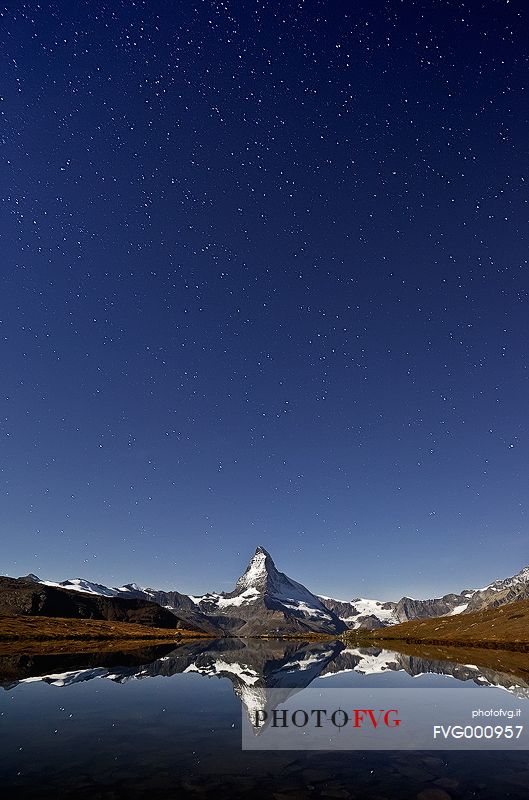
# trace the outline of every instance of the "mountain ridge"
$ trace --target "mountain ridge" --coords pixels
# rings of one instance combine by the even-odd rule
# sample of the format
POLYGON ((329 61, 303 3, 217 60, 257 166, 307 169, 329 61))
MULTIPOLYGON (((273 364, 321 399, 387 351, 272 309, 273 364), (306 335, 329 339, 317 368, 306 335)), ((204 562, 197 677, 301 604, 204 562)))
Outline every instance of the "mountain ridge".
POLYGON ((479 589, 465 589, 436 598, 418 599, 405 596, 396 601, 384 601, 358 597, 351 600, 339 600, 328 596, 312 594, 309 589, 278 570, 271 556, 265 548, 258 546, 243 573, 236 581, 234 590, 230 592, 211 592, 201 595, 189 595, 173 590, 159 590, 130 583, 117 587, 109 587, 81 578, 70 579, 62 582, 42 581, 34 574, 25 577, 41 584, 77 592, 116 598, 146 600, 186 619, 192 624, 208 628, 212 632, 243 636, 310 632, 335 634, 347 629, 361 629, 374 630, 413 620, 457 615, 499 606, 517 600, 529 599, 529 567, 525 567, 513 576, 494 581, 479 589))

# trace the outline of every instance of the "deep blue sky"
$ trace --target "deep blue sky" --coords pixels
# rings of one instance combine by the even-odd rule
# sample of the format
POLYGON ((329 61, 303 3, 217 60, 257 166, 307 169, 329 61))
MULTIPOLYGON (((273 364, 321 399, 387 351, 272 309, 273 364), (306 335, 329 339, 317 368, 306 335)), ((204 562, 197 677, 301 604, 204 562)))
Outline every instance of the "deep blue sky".
POLYGON ((191 592, 230 588, 258 543, 268 548, 280 568, 318 592, 340 596, 429 596, 510 575, 528 563, 529 341, 527 242, 528 190, 528 8, 521 0, 482 3, 426 2, 106 2, 8 3, 1 16, 2 168, 0 326, 1 572, 62 579, 79 575, 116 585, 127 580, 191 592))

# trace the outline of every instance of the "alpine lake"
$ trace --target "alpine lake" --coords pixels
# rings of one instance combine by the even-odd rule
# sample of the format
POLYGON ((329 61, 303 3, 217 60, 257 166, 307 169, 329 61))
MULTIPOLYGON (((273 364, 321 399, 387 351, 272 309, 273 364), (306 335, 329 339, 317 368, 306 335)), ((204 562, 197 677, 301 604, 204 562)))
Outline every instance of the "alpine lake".
POLYGON ((87 652, 52 653, 17 650, 13 644, 0 649, 0 721, 2 797, 10 798, 89 798, 111 800, 135 798, 273 798, 279 800, 309 798, 391 800, 406 798, 425 800, 527 798, 529 794, 529 751, 443 750, 308 750, 243 750, 240 743, 244 715, 250 718, 268 688, 285 691, 285 697, 305 688, 438 688, 446 685, 471 687, 483 705, 502 696, 529 708, 529 655, 520 653, 502 656, 496 651, 441 653, 432 648, 409 652, 343 645, 342 641, 226 640, 194 640, 178 645, 140 646, 123 652, 96 644, 87 652))

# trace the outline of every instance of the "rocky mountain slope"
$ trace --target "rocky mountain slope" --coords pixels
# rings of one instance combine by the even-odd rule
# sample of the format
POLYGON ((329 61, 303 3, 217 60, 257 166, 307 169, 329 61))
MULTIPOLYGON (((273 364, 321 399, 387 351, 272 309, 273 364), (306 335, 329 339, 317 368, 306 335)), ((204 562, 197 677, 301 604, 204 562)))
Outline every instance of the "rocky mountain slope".
POLYGON ((509 578, 502 580, 498 580, 481 589, 474 591, 466 609, 467 613, 490 608, 495 608, 514 601, 529 599, 529 567, 526 567, 515 575, 509 578))
POLYGON ((19 578, 0 577, 0 614, 7 616, 22 615, 100 620, 135 623, 153 628, 186 629, 202 631, 201 627, 179 617, 156 603, 142 599, 132 598, 110 597, 97 594, 87 594, 41 584, 30 578, 19 578))

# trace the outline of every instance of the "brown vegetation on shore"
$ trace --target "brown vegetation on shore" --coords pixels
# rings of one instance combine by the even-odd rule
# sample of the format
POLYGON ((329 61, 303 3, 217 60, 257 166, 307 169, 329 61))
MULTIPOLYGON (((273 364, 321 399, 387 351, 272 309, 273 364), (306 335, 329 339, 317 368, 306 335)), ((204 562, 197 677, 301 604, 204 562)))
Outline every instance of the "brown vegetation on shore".
POLYGON ((135 640, 135 641, 158 640, 162 642, 178 642, 185 638, 210 638, 207 634, 181 629, 155 628, 140 624, 81 618, 77 619, 56 617, 32 616, 25 615, 15 616, 0 615, 0 642, 17 642, 25 645, 31 641, 119 641, 122 647, 124 641, 135 640))

